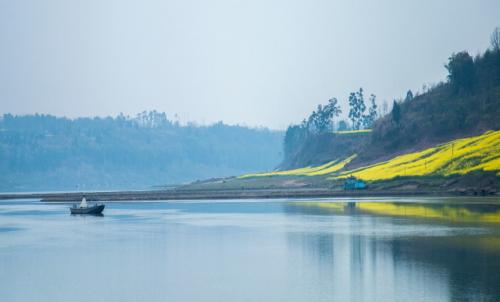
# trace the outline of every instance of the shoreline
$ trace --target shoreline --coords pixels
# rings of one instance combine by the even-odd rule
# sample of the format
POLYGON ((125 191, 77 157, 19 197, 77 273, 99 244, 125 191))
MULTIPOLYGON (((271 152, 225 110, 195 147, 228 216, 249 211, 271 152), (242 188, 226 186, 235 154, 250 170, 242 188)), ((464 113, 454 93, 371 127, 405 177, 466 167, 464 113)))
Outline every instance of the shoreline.
POLYGON ((99 191, 32 193, 0 193, 0 200, 17 199, 39 199, 43 202, 69 202, 80 201, 84 195, 89 201, 132 201, 136 200, 140 201, 151 200, 206 200, 229 199, 269 199, 292 198, 312 198, 345 197, 369 197, 392 196, 497 196, 481 192, 473 191, 469 192, 447 191, 436 191, 414 190, 410 191, 402 190, 378 190, 342 191, 317 188, 312 189, 257 189, 195 190, 181 190, 177 189, 167 190, 127 191, 99 191))

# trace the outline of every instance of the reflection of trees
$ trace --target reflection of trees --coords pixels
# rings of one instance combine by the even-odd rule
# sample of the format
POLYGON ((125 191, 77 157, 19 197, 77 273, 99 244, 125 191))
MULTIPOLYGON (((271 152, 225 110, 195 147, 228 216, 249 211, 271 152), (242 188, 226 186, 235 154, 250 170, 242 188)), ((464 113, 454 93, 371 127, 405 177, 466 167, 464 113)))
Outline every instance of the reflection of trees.
POLYGON ((315 234, 296 232, 298 233, 288 233, 288 241, 292 243, 300 246, 304 248, 302 251, 313 259, 317 260, 321 265, 329 267, 333 265, 333 259, 335 244, 336 239, 334 235, 327 233, 323 233, 315 234))
POLYGON ((440 287, 449 295, 450 301, 493 301, 500 298, 500 238, 497 234, 489 235, 463 235, 459 231, 470 222, 494 222, 499 212, 498 205, 449 205, 406 203, 378 203, 338 203, 334 204, 321 203, 291 203, 284 206, 285 213, 292 215, 301 215, 312 222, 325 221, 325 216, 332 216, 332 224, 327 228, 321 228, 321 233, 312 232, 288 233, 288 240, 290 245, 307 251, 308 256, 322 266, 333 272, 343 271, 338 266, 344 266, 343 272, 348 272, 342 277, 348 279, 352 297, 356 298, 360 291, 373 289, 380 280, 390 284, 395 292, 402 290, 398 286, 405 286, 416 276, 425 276, 421 284, 408 286, 424 291, 432 291, 440 287), (385 228, 398 228, 401 223, 410 224, 418 223, 421 227, 423 223, 431 226, 435 223, 458 226, 456 235, 431 237, 388 235, 382 238, 377 236, 377 223, 382 222, 385 228), (398 218, 398 225, 393 224, 392 216, 408 218, 403 221, 398 218), (436 288, 428 289, 423 285, 434 284, 436 288), (370 228, 376 231, 369 233, 370 228), (384 215, 387 219, 379 218, 384 215), (312 215, 319 215, 315 219, 312 215), (396 275, 391 277, 391 272, 396 275), (387 272, 389 276, 383 276, 387 272))
POLYGON ((462 237, 456 236, 454 237, 418 237, 401 240, 393 240, 392 244, 393 248, 393 257, 396 265, 409 262, 429 264, 436 268, 443 269, 447 272, 449 284, 449 289, 451 301, 494 301, 500 298, 500 250, 491 250, 483 248, 481 241, 498 240, 498 238, 492 237, 476 236, 462 237))

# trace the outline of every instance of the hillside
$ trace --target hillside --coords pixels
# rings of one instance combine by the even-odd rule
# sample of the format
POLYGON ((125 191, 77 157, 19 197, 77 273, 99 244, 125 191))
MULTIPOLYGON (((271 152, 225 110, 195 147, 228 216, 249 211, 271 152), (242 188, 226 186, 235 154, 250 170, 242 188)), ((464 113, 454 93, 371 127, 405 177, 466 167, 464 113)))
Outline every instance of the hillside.
MULTIPOLYGON (((325 106, 321 106, 299 125, 292 125, 287 130, 284 143, 284 161, 275 171, 248 174, 221 182, 208 182, 197 184, 198 187, 251 188, 326 187, 341 191, 344 179, 351 175, 368 182, 369 187, 374 190, 410 189, 425 188, 430 191, 441 190, 467 190, 489 192, 499 192, 500 185, 500 49, 495 48, 473 58, 465 52, 454 54, 450 57, 446 66, 449 72, 447 81, 433 86, 422 93, 412 94, 403 100, 395 101, 391 112, 375 120, 370 129, 349 131, 332 131, 329 125, 334 114, 329 113, 339 111, 334 98, 325 106)), ((362 101, 362 89, 350 95, 350 100, 362 101)))
POLYGON ((395 101, 391 112, 374 121, 371 131, 357 136, 354 131, 349 135, 340 135, 334 132, 317 133, 309 130, 309 126, 298 125, 289 127, 286 138, 289 138, 285 147, 285 158, 280 168, 286 170, 309 166, 318 166, 332 162, 339 162, 355 154, 354 158, 345 165, 351 170, 386 161, 399 155, 417 152, 425 152, 428 148, 460 138, 479 135, 489 130, 500 130, 500 50, 495 48, 473 58, 465 52, 460 52, 451 56, 446 67, 449 71, 448 80, 433 86, 423 92, 402 100, 395 101))
POLYGON ((220 177, 271 169, 279 164, 281 157, 282 133, 265 129, 255 129, 238 126, 231 126, 220 123, 209 126, 181 125, 172 122, 163 114, 152 112, 141 114, 134 118, 119 116, 115 118, 86 118, 70 119, 39 115, 18 116, 4 115, 0 121, 0 191, 142 189, 157 185, 174 184, 212 177, 220 177))
POLYGON ((397 156, 385 161, 374 164, 353 169, 347 168, 347 164, 358 155, 354 154, 344 160, 335 160, 319 166, 313 166, 297 169, 243 175, 241 178, 275 176, 307 176, 324 175, 333 180, 353 176, 368 181, 390 180, 399 177, 430 176, 442 176, 461 175, 476 171, 491 171, 500 176, 500 131, 488 131, 482 135, 455 140, 416 152, 397 156))
POLYGON ((351 165, 358 166, 379 161, 395 155, 419 150, 458 138, 481 134, 488 130, 500 130, 500 50, 496 50, 488 50, 482 55, 473 58, 464 52, 458 53, 451 56, 447 65, 449 73, 447 82, 440 83, 431 88, 426 92, 409 100, 398 102, 399 113, 395 116, 394 112, 375 121, 369 144, 351 165))
POLYGON ((475 171, 491 171, 496 172, 500 177, 500 131, 489 131, 482 135, 455 140, 416 152, 397 156, 386 161, 381 162, 368 166, 342 172, 336 177, 343 177, 350 175, 369 181, 391 179, 396 177, 413 176, 448 176, 458 174, 462 175, 475 171))
POLYGON ((335 162, 348 157, 354 154, 361 152, 370 139, 370 131, 362 130, 356 131, 345 131, 330 133, 308 135, 303 141, 298 142, 293 150, 285 152, 285 156, 283 161, 279 167, 280 170, 285 169, 290 169, 315 165, 319 165, 330 162, 335 162))
POLYGON ((246 174, 235 178, 214 179, 193 183, 182 188, 189 189, 216 190, 220 189, 229 190, 247 190, 258 189, 283 190, 295 189, 312 190, 321 188, 329 190, 333 193, 343 191, 344 182, 346 177, 355 176, 366 181, 370 192, 385 192, 384 194, 407 192, 435 193, 444 192, 454 192, 464 194, 491 194, 500 192, 500 131, 487 131, 481 135, 454 140, 443 144, 438 144, 420 151, 394 156, 374 164, 349 169, 349 164, 353 162, 358 155, 354 154, 344 158, 336 159, 320 165, 311 165, 307 167, 246 174))

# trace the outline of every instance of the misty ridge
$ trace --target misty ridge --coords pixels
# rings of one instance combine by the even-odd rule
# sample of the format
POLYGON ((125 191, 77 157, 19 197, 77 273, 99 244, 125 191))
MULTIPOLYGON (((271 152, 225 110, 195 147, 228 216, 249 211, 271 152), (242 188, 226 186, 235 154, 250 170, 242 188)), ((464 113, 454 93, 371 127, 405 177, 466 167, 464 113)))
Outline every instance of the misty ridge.
POLYGON ((281 151, 282 147, 283 133, 265 128, 255 128, 227 125, 221 122, 206 126, 192 124, 182 125, 167 118, 165 113, 152 111, 141 113, 132 118, 124 116, 68 119, 49 115, 31 115, 15 116, 5 113, 0 119, 0 191, 114 189, 144 189, 171 184, 178 184, 199 179, 237 175, 245 173, 271 169, 278 165, 282 157, 281 151))

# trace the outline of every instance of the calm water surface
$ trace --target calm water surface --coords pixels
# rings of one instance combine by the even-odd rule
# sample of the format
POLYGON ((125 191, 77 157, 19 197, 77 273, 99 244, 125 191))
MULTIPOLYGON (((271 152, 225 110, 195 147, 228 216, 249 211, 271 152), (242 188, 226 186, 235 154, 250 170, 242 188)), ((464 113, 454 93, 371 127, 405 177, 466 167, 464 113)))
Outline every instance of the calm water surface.
POLYGON ((108 203, 102 217, 69 215, 68 204, 44 204, 37 201, 0 201, 0 301, 310 301, 500 301, 500 200, 488 198, 479 199, 436 198, 432 199, 392 198, 346 199, 296 201, 152 202, 108 203))

